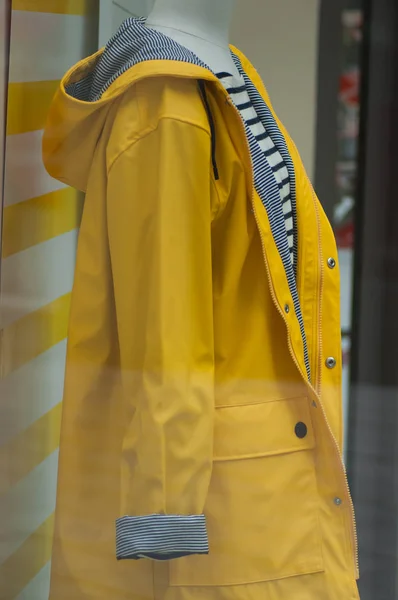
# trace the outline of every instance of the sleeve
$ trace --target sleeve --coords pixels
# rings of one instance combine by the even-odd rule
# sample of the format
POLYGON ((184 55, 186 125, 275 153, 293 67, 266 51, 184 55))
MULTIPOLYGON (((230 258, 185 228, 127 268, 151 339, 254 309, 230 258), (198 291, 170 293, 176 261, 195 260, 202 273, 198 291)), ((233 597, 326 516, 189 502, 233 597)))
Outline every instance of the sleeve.
POLYGON ((108 231, 119 341, 125 421, 122 425, 121 506, 116 525, 117 559, 148 558, 166 560, 193 554, 207 554, 209 550, 204 508, 211 475, 213 454, 214 364, 211 233, 211 142, 209 133, 192 124, 163 118, 156 129, 132 144, 113 164, 108 175, 108 231))

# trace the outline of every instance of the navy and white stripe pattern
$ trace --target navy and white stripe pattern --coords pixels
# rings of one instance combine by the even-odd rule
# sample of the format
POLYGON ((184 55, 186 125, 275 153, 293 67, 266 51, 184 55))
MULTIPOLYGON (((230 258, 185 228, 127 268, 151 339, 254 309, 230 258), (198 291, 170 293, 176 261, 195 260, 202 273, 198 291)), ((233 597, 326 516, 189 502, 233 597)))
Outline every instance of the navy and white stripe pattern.
POLYGON ((292 196, 290 190, 290 175, 286 164, 268 132, 265 128, 252 103, 248 94, 244 78, 241 74, 239 78, 228 73, 217 73, 218 78, 230 96, 235 106, 239 111, 243 119, 256 139, 265 157, 273 171, 280 190, 282 207, 285 220, 285 224, 292 264, 295 264, 295 239, 296 235, 295 226, 295 216, 293 212, 292 196))
POLYGON ((120 27, 116 34, 111 38, 98 62, 94 71, 89 74, 82 80, 67 87, 67 93, 79 100, 92 102, 99 100, 112 83, 133 66, 149 60, 161 60, 178 61, 193 64, 208 69, 207 65, 200 60, 195 54, 167 36, 145 26, 146 18, 128 18, 120 27))
POLYGON ((294 237, 294 264, 297 265, 298 250, 297 223, 296 190, 296 176, 293 161, 290 154, 284 137, 276 122, 274 117, 270 109, 244 70, 238 56, 232 53, 233 59, 238 70, 243 77, 245 81, 248 93, 256 112, 281 155, 289 173, 290 193, 294 223, 295 236, 294 237))
MULTIPOLYGON (((311 372, 307 341, 296 281, 294 264, 292 264, 291 254, 288 241, 283 210, 281 210, 281 199, 280 188, 277 182, 273 171, 249 126, 243 119, 251 152, 256 190, 267 212, 270 223, 272 234, 279 252, 285 269, 287 279, 293 302, 296 317, 299 323, 303 344, 304 361, 308 380, 311 381, 311 372)), ((283 159, 289 173, 290 191, 294 222, 296 213, 296 185, 294 165, 289 153, 285 140, 269 108, 264 101, 261 95, 244 70, 238 55, 232 54, 235 64, 244 80, 250 100, 265 129, 269 134, 283 159)), ((297 235, 294 235, 294 255, 297 256, 297 235)))
POLYGON ((202 514, 197 516, 163 515, 154 514, 154 515, 134 517, 126 516, 117 520, 116 525, 116 552, 118 560, 147 558, 155 560, 168 560, 195 554, 209 554, 209 549, 205 518, 202 514))

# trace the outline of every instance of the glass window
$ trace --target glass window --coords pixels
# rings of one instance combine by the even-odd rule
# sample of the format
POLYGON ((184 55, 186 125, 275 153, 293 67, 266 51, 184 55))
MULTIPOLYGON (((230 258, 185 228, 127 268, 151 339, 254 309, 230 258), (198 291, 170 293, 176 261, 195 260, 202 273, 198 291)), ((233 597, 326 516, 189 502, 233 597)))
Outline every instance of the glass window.
POLYGON ((216 0, 0 0, 0 598, 7 600, 171 600, 233 597, 319 600, 321 591, 332 599, 393 600, 398 598, 397 453, 397 218, 395 180, 397 109, 398 8, 394 0, 216 0))

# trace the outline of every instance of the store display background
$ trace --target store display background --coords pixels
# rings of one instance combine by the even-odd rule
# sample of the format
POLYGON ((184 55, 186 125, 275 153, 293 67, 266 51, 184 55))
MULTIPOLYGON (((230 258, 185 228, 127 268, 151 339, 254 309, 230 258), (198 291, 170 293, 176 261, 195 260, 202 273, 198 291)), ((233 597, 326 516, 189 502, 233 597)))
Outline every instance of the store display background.
POLYGON ((96 50, 98 30, 98 4, 96 0, 14 0, 12 4, 7 122, 6 129, 5 166, 1 276, 1 300, 0 465, 0 598, 6 600, 44 600, 48 598, 50 561, 57 472, 57 464, 67 325, 74 266, 76 241, 83 201, 82 195, 50 178, 45 171, 41 159, 42 130, 53 94, 63 74, 72 64, 96 50))
MULTIPOLYGON (((108 39, 127 16, 148 14, 153 0, 13 0, 12 5, 7 125, 6 136, 0 308, 1 360, 0 403, 0 470, 7 475, 0 479, 0 600, 47 600, 48 595, 59 436, 68 314, 74 267, 76 242, 83 201, 82 195, 50 178, 45 171, 41 159, 41 137, 48 106, 61 77, 71 65, 94 51, 108 39)), ((263 5, 256 0, 239 1, 231 40, 248 55, 266 82, 277 111, 295 140, 310 176, 314 176, 317 82, 319 0, 269 0, 263 5)), ((350 313, 351 272, 345 272, 343 260, 343 316, 350 313)), ((2 14, 7 0, 0 0, 0 27, 6 24, 2 14)), ((0 102, 4 101, 4 91, 0 86, 0 102)), ((0 55, 0 68, 5 64, 4 56, 0 55)))

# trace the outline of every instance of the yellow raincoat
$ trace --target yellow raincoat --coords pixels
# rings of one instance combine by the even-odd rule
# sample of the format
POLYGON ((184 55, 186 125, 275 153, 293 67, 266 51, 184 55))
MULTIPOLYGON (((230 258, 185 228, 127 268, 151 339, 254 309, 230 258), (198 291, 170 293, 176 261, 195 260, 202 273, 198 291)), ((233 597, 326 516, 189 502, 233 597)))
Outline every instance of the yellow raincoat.
MULTIPOLYGON (((303 342, 281 258, 274 241, 266 211, 254 187, 250 155, 242 121, 216 77, 202 66, 171 60, 147 60, 121 73, 98 101, 86 102, 72 97, 65 89, 92 72, 103 51, 70 69, 54 99, 44 138, 44 160, 50 175, 87 193, 79 239, 71 314, 61 441, 50 600, 358 600, 356 536, 352 505, 342 462, 341 357, 338 262, 333 232, 312 189, 295 146, 278 120, 295 166, 298 221, 297 283, 308 345, 312 377, 309 384, 303 357, 303 342), (115 521, 131 518, 131 539, 140 530, 154 546, 165 522, 172 542, 181 532, 186 544, 198 548, 166 561, 123 555, 123 546, 116 561, 115 521), (198 79, 204 82, 216 133, 215 157, 208 115, 198 88, 198 79), (145 518, 157 516, 151 533, 145 529, 145 518), (219 178, 215 177, 212 159, 216 159, 219 178)), ((261 79, 245 57, 235 50, 266 103, 272 108, 261 79)))

